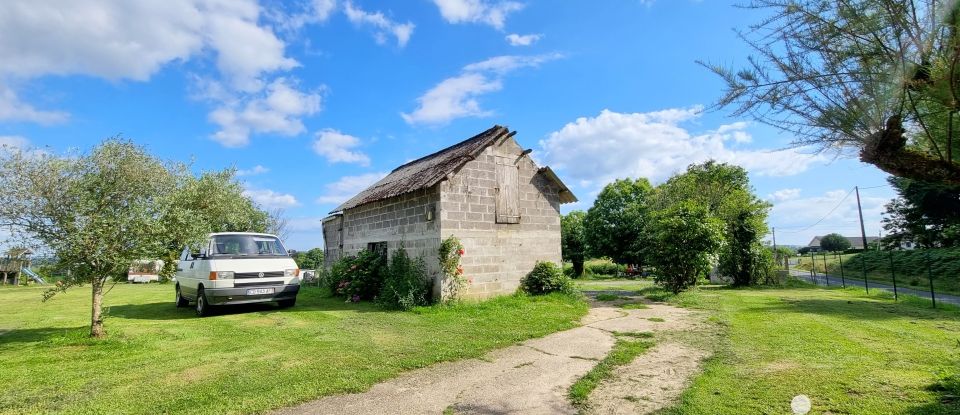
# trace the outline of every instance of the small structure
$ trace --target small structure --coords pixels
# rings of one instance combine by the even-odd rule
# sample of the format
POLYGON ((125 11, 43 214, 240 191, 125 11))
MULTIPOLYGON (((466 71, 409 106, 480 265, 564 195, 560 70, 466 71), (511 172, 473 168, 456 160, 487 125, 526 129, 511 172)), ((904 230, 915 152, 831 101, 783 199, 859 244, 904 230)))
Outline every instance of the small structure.
POLYGON ((160 260, 137 260, 132 263, 128 270, 127 281, 131 283, 142 283, 157 282, 161 280, 159 274, 164 265, 164 261, 160 260))
POLYGON ((344 256, 356 254, 364 249, 388 255, 402 246, 414 257, 421 256, 426 261, 428 274, 433 277, 433 298, 445 297, 437 254, 441 240, 450 236, 459 238, 466 252, 461 261, 465 275, 473 280, 463 295, 476 298, 514 292, 522 279, 538 261, 561 262, 560 241, 560 204, 575 202, 576 198, 549 167, 538 167, 529 156, 530 150, 523 150, 512 137, 516 134, 503 126, 495 126, 475 136, 449 147, 398 167, 385 177, 336 208, 323 222, 326 267, 344 256))
POLYGON ((30 268, 31 264, 30 256, 32 253, 28 248, 14 248, 7 251, 4 258, 0 262, 0 275, 2 275, 2 284, 6 285, 10 284, 17 285, 21 282, 22 270, 30 268))
MULTIPOLYGON (((852 249, 864 249, 862 236, 844 236, 850 243, 852 249)), ((810 252, 819 252, 821 249, 821 240, 825 235, 820 236, 815 236, 807 246, 810 250, 810 252)), ((880 242, 880 237, 876 236, 868 236, 866 238, 868 246, 872 244, 880 242)))

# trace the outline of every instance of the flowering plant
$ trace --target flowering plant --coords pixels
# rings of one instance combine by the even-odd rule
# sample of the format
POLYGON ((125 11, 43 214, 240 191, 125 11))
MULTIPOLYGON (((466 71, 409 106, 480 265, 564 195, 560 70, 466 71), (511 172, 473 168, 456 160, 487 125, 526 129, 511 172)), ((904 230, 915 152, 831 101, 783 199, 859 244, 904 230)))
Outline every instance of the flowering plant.
POLYGON ((450 236, 442 241, 438 252, 438 256, 442 273, 444 277, 444 285, 447 291, 449 300, 455 300, 459 299, 462 291, 468 284, 472 283, 472 278, 468 278, 464 276, 464 269, 460 263, 462 258, 465 254, 465 250, 459 239, 453 236, 450 236))

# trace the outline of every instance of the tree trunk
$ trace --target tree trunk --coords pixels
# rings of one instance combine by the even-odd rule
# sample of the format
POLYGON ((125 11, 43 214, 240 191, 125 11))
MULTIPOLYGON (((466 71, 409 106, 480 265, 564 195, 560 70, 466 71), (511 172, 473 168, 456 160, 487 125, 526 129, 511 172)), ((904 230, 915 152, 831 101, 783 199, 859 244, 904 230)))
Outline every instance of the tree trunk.
POLYGON ((573 265, 574 277, 578 277, 582 276, 584 269, 584 264, 583 260, 575 260, 573 261, 573 265))
POLYGON ((101 338, 106 336, 105 330, 104 332, 102 311, 103 289, 104 281, 97 278, 95 278, 91 285, 92 287, 92 298, 91 321, 90 337, 101 338))
POLYGON ((861 161, 871 164, 886 172, 895 176, 936 183, 955 185, 960 184, 960 165, 906 148, 906 143, 901 118, 897 116, 892 116, 887 120, 887 124, 885 129, 866 138, 860 153, 861 161))

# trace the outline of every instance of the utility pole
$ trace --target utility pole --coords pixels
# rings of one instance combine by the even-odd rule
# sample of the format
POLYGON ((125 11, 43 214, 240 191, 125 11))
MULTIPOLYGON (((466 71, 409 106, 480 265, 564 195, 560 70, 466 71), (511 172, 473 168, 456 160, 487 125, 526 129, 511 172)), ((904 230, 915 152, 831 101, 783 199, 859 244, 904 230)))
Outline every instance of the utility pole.
POLYGON ((772 231, 773 247, 774 256, 778 266, 779 266, 779 253, 777 249, 776 237, 775 232, 775 227, 772 227, 771 230, 772 231))
MULTIPOLYGON (((867 241, 863 219, 862 210, 858 186, 855 186, 856 197, 861 230, 863 248, 863 252, 866 252, 867 248, 867 241)), ((869 288, 866 271, 865 262, 861 257, 862 273, 864 281, 866 292, 869 293, 869 288)))

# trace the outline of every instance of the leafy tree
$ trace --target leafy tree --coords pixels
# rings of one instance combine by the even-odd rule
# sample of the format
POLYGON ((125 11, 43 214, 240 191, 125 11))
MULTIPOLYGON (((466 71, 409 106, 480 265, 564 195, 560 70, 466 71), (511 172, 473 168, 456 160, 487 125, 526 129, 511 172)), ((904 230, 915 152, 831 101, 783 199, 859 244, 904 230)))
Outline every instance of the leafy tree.
POLYGON ((297 252, 293 257, 295 261, 300 269, 312 269, 316 270, 322 268, 324 264, 324 251, 320 248, 313 248, 309 250, 297 252))
MULTIPOLYGON (((234 200, 218 197, 240 187, 236 184, 223 188, 223 181, 214 181, 222 185, 203 186, 205 175, 196 180, 185 166, 165 163, 151 156, 142 148, 126 140, 109 139, 86 154, 56 156, 48 153, 8 151, 0 154, 0 214, 0 222, 13 232, 41 243, 57 258, 60 267, 70 272, 72 276, 44 294, 45 300, 71 286, 89 283, 92 289, 91 336, 104 337, 102 303, 108 281, 122 279, 131 263, 136 260, 160 257, 175 247, 177 251, 187 243, 201 240, 212 226, 206 221, 211 213, 225 209, 229 214, 235 209, 222 206, 234 200)), ((219 218, 221 224, 225 221, 252 226, 262 219, 260 214, 245 218, 219 218)), ((253 205, 244 198, 247 207, 253 205)))
POLYGON ((655 281, 676 293, 696 284, 697 279, 710 271, 713 253, 719 248, 722 238, 721 234, 722 222, 710 216, 705 207, 690 201, 683 201, 655 213, 648 227, 652 243, 650 260, 656 269, 655 281))
POLYGON ((644 237, 643 230, 649 216, 649 198, 653 190, 647 178, 633 179, 620 179, 605 186, 584 218, 584 234, 589 254, 596 257, 606 256, 621 264, 635 263, 642 266, 646 261, 644 237))
POLYGON ((561 243, 563 260, 572 262, 573 266, 574 276, 578 277, 583 274, 586 245, 584 227, 584 221, 586 214, 582 211, 577 210, 569 213, 561 217, 561 243))
POLYGON ((673 176, 657 188, 657 205, 662 207, 684 202, 690 202, 704 208, 709 216, 717 219, 723 223, 722 242, 718 259, 719 272, 732 279, 734 285, 740 286, 753 284, 767 273, 766 252, 761 242, 768 231, 766 223, 770 204, 758 198, 753 192, 746 170, 741 167, 712 161, 690 165, 684 173, 673 176))
POLYGON ((891 177, 887 179, 898 193, 898 197, 886 205, 886 215, 883 221, 884 228, 889 235, 884 238, 884 243, 891 247, 897 247, 907 241, 914 242, 924 247, 947 247, 960 245, 960 186, 951 186, 903 178, 891 177))
POLYGON ((935 183, 960 185, 960 165, 955 154, 960 148, 956 116, 960 108, 960 40, 958 28, 960 3, 935 0, 861 0, 839 1, 805 0, 753 0, 744 7, 768 11, 770 15, 740 36, 756 53, 745 67, 737 69, 703 63, 724 80, 727 89, 717 105, 735 107, 734 115, 749 115, 762 122, 784 130, 796 137, 795 145, 858 153, 860 159, 896 176, 935 183))
POLYGON ((843 251, 850 248, 852 246, 849 240, 837 233, 831 233, 821 238, 820 243, 821 250, 832 252, 843 251))

